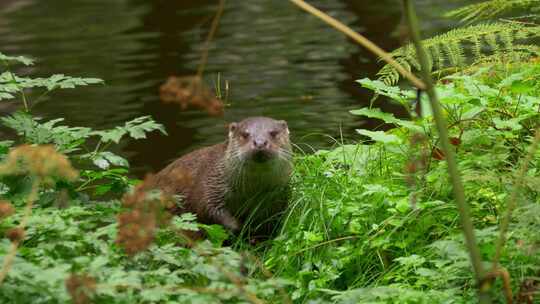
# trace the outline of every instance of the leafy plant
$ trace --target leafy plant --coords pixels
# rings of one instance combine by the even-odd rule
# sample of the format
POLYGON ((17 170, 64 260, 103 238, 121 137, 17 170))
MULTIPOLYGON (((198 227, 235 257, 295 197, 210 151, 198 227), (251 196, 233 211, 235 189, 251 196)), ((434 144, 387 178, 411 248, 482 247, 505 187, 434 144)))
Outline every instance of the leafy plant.
MULTIPOLYGON (((446 172, 446 166, 429 110, 414 121, 407 121, 373 108, 363 108, 350 113, 378 119, 395 127, 387 131, 361 132, 376 142, 369 145, 349 145, 297 159, 292 203, 280 235, 264 253, 265 265, 277 275, 293 281, 292 296, 295 302, 376 303, 415 303, 428 301, 438 303, 467 303, 476 298, 475 283, 446 172)), ((527 63, 513 66, 484 68, 471 75, 455 75, 446 78, 436 88, 449 123, 449 132, 463 176, 467 201, 471 208, 482 259, 488 262, 494 255, 499 221, 505 213, 507 198, 514 182, 519 160, 524 156, 540 117, 537 97, 540 93, 538 64, 527 63)), ((524 234, 524 227, 531 231, 539 229, 538 222, 533 224, 540 196, 537 177, 539 161, 532 161, 526 175, 518 210, 512 218, 508 243, 503 252, 500 264, 508 270, 514 292, 518 291, 520 283, 540 271, 538 249, 532 249, 537 239, 524 234)), ((383 82, 364 79, 359 82, 378 93, 390 96, 398 103, 408 105, 415 92, 387 86, 383 82)), ((496 298, 504 299, 502 292, 496 298)))
POLYGON ((58 125, 64 119, 56 119, 43 123, 26 112, 17 112, 0 120, 5 126, 14 130, 20 137, 22 143, 31 144, 53 144, 59 152, 67 154, 80 165, 84 166, 87 163, 92 164, 96 167, 84 169, 81 174, 82 179, 76 189, 80 191, 96 186, 96 194, 103 194, 114 189, 118 192, 122 192, 134 182, 125 176, 129 164, 127 160, 107 150, 111 143, 118 143, 123 137, 128 136, 136 139, 145 138, 147 132, 157 130, 166 134, 163 126, 153 121, 149 116, 139 117, 131 121, 126 122, 124 126, 108 130, 97 131, 84 127, 73 127, 58 125), (90 142, 96 143, 89 147, 90 142), (95 185, 99 180, 101 184, 95 185))
MULTIPOLYGON (((58 74, 47 78, 37 78, 19 77, 9 70, 10 62, 32 65, 34 61, 23 56, 11 57, 0 53, 0 61, 8 70, 0 74, 0 99, 11 99, 18 95, 23 103, 25 112, 20 111, 8 116, 0 118, 1 123, 5 126, 14 130, 19 137, 19 143, 32 144, 53 144, 58 152, 67 154, 79 165, 84 167, 81 173, 81 180, 71 189, 79 191, 95 188, 95 194, 104 194, 112 190, 120 193, 135 182, 126 176, 129 164, 126 159, 107 150, 111 144, 118 144, 122 138, 128 136, 134 139, 142 139, 146 137, 146 133, 156 131, 166 134, 164 127, 148 116, 139 117, 127 122, 123 126, 119 126, 109 130, 95 130, 85 127, 73 127, 62 125, 63 117, 45 122, 29 113, 31 106, 37 103, 45 95, 57 89, 73 88, 86 85, 103 83, 101 79, 72 77, 58 74), (32 103, 27 100, 25 90, 42 87, 46 91, 32 103), (91 163, 94 167, 88 167, 91 163)), ((6 148, 10 147, 15 142, 5 142, 6 148)), ((5 155, 9 149, 4 149, 0 153, 5 155)))
MULTIPOLYGON (((81 300, 81 293, 76 292, 77 288, 87 287, 88 298, 97 303, 142 303, 168 301, 179 303, 195 303, 246 302, 246 292, 255 294, 264 299, 280 299, 279 289, 288 284, 285 280, 260 278, 251 275, 259 267, 255 263, 229 248, 216 248, 206 241, 194 249, 178 246, 177 229, 198 229, 193 217, 186 216, 175 218, 170 226, 159 231, 156 244, 133 258, 128 258, 114 242, 118 227, 116 223, 115 214, 121 211, 118 201, 79 204, 75 200, 70 207, 65 209, 38 208, 28 220, 29 226, 27 237, 5 283, 0 286, 0 301, 8 303, 67 303, 74 294, 76 300, 81 300), (231 281, 231 277, 238 279, 247 291, 239 291, 238 282, 231 281), (82 282, 72 282, 81 277, 87 279, 82 282)), ((3 221, 0 226, 2 230, 14 225, 22 214, 18 213, 3 221)), ((10 243, 5 238, 0 244, 0 256, 4 256, 10 243)))
POLYGON ((20 77, 14 74, 10 69, 10 63, 21 63, 28 66, 34 64, 34 60, 23 56, 8 56, 0 53, 0 64, 4 66, 5 71, 0 74, 0 100, 11 99, 15 98, 16 95, 19 95, 23 104, 25 111, 29 111, 31 107, 41 101, 41 98, 53 91, 57 89, 63 89, 74 88, 77 86, 84 86, 92 84, 99 84, 104 82, 100 79, 94 78, 88 78, 72 77, 61 74, 53 75, 47 78, 34 78, 20 77), (40 96, 31 104, 29 104, 24 91, 33 88, 45 88, 45 92, 40 96))

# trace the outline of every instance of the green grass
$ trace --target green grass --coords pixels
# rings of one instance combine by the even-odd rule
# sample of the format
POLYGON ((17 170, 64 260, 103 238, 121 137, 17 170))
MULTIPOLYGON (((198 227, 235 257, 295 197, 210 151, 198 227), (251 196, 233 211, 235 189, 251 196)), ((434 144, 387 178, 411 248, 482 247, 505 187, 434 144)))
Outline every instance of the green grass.
MULTIPOLYGON (((332 151, 323 151, 297 159, 294 192, 290 214, 286 217, 282 233, 265 253, 266 266, 277 275, 294 281, 293 298, 301 302, 311 299, 341 299, 356 294, 361 300, 374 301, 381 289, 381 301, 403 301, 403 291, 412 301, 471 302, 475 295, 472 271, 462 239, 458 215, 452 194, 445 163, 431 155, 439 144, 429 116, 415 122, 420 128, 409 126, 393 129, 384 136, 394 135, 398 140, 389 142, 385 136, 372 137, 377 142, 368 146, 344 145, 332 151), (424 139, 411 139, 421 133, 424 139), (418 168, 413 172, 409 172, 412 164, 418 168)), ((451 126, 449 132, 455 139, 455 147, 469 205, 471 209, 482 256, 488 270, 494 254, 499 222, 506 210, 507 199, 514 186, 520 159, 524 158, 540 117, 536 95, 540 93, 538 74, 540 66, 528 64, 510 68, 493 68, 481 71, 475 77, 454 75, 448 84, 437 86, 451 126)), ((500 264, 510 272, 514 293, 527 276, 535 276, 540 269, 540 254, 538 250, 526 251, 523 241, 536 248, 539 238, 529 233, 540 228, 539 184, 538 176, 539 154, 538 150, 525 176, 525 186, 519 190, 519 209, 514 214, 508 241, 500 264)), ((498 284, 494 293, 496 298, 504 299, 498 284)), ((398 125, 405 123, 394 118, 382 117, 398 125)), ((374 108, 365 112, 376 113, 374 108)))

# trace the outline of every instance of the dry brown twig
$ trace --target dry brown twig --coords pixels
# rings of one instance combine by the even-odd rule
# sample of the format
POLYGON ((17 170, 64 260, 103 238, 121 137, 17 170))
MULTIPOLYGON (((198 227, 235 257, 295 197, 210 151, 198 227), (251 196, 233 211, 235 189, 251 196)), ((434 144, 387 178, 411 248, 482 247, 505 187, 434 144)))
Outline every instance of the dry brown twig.
POLYGON ((218 25, 224 10, 225 0, 220 0, 218 10, 214 19, 213 19, 210 31, 205 42, 204 50, 201 59, 196 75, 197 78, 201 79, 205 68, 207 63, 210 43, 215 35, 217 31, 218 25))
POLYGON ((96 288, 96 279, 86 274, 73 274, 65 280, 65 286, 74 304, 86 304, 91 303, 91 297, 95 294, 96 288))
POLYGON ((170 196, 162 192, 155 191, 152 187, 153 176, 147 176, 144 181, 136 186, 131 193, 126 193, 122 199, 122 206, 127 209, 117 215, 118 226, 118 230, 116 242, 119 246, 123 247, 126 253, 130 256, 146 249, 153 243, 156 231, 159 226, 167 225, 171 218, 171 214, 167 211, 174 207, 174 199, 170 196))
POLYGON ((489 293, 480 287, 483 281, 485 275, 482 262, 482 258, 478 247, 468 204, 467 204, 462 180, 459 171, 455 155, 449 139, 447 122, 444 115, 442 107, 439 101, 431 74, 429 70, 428 56, 426 51, 422 45, 418 20, 411 0, 402 0, 404 11, 409 28, 412 42, 415 47, 421 68, 422 77, 426 86, 426 92, 429 98, 434 120, 439 134, 439 138, 445 155, 448 168, 448 174, 450 178, 455 201, 458 209, 463 233, 478 287, 479 303, 490 303, 491 299, 489 293))
POLYGON ((513 304, 513 298, 509 272, 504 268, 498 268, 487 273, 484 277, 484 285, 480 288, 489 289, 491 285, 493 280, 498 277, 502 278, 503 284, 503 291, 507 304, 513 304))
POLYGON ((289 0, 299 7, 322 20, 339 31, 345 34, 364 47, 374 54, 376 55, 396 69, 403 77, 407 79, 416 87, 423 90, 426 88, 425 83, 409 71, 402 67, 398 62, 393 59, 392 55, 388 53, 366 38, 349 27, 334 18, 314 7, 302 0, 289 0))
POLYGON ((165 83, 160 86, 160 98, 163 103, 170 103, 179 104, 181 109, 185 110, 189 108, 195 108, 206 111, 211 116, 222 116, 224 112, 224 103, 213 94, 204 84, 201 78, 194 76, 183 76, 185 77, 170 76, 165 83))
POLYGON ((206 87, 202 78, 208 59, 210 44, 217 31, 218 25, 224 9, 225 0, 220 0, 218 11, 213 19, 210 31, 204 43, 204 48, 196 74, 182 77, 174 76, 170 76, 164 84, 160 86, 160 99, 165 103, 178 103, 183 111, 190 107, 206 110, 209 115, 214 116, 222 116, 224 109, 224 103, 212 93, 210 89, 206 87))

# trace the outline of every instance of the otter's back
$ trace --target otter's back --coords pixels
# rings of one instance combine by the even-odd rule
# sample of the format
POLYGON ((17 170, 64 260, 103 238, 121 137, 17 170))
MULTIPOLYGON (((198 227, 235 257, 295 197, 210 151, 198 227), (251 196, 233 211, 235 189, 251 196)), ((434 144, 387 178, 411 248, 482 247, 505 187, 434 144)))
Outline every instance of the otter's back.
POLYGON ((221 162, 226 148, 226 144, 223 143, 199 149, 191 152, 178 159, 159 172, 155 177, 155 183, 157 187, 170 194, 181 194, 185 196, 189 202, 197 187, 206 180, 211 171, 215 169, 218 162, 221 162))

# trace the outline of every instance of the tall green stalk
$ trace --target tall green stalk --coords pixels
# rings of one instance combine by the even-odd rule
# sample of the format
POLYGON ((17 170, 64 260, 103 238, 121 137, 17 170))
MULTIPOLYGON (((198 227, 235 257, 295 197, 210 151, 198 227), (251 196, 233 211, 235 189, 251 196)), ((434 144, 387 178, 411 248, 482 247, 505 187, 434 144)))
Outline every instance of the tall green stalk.
POLYGON ((512 212, 516 208, 519 192, 523 186, 523 182, 527 172, 529 164, 533 159, 536 152, 540 144, 540 127, 538 127, 535 132, 535 136, 530 146, 527 154, 523 161, 519 170, 514 184, 514 188, 507 202, 507 209, 500 225, 500 234, 498 239, 496 242, 496 248, 494 257, 492 263, 492 271, 495 272, 499 266, 498 264, 506 239, 506 233, 508 229, 511 218, 512 212))
POLYGON ((430 74, 429 65, 427 54, 422 45, 418 22, 413 6, 410 0, 403 0, 404 10, 408 23, 411 38, 416 50, 421 67, 421 75, 426 86, 425 91, 429 97, 430 103, 442 146, 445 153, 450 177, 453 187, 453 191, 460 216, 462 228, 465 238, 467 248, 469 252, 477 283, 479 290, 480 303, 490 303, 491 301, 488 292, 482 289, 484 275, 484 271, 481 258, 476 239, 468 205, 465 198, 464 189, 453 149, 449 141, 446 121, 444 117, 442 108, 438 99, 434 86, 434 82, 430 74))

